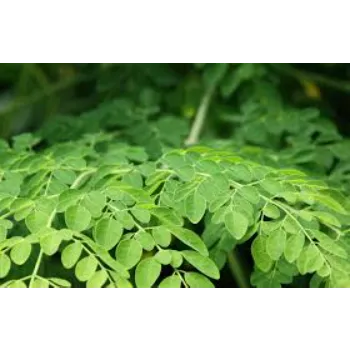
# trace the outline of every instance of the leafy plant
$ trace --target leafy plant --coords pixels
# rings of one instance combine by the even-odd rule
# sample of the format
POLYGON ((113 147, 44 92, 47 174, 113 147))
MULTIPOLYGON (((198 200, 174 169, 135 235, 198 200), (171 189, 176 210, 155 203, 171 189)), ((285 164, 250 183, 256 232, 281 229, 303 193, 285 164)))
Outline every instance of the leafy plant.
MULTIPOLYGON (((146 80, 146 86, 130 84, 122 97, 109 99, 82 113, 78 118, 70 116, 56 118, 42 126, 34 133, 23 133, 0 143, 0 282, 2 287, 111 287, 208 288, 220 285, 230 269, 237 286, 273 287, 305 285, 312 287, 350 287, 349 201, 346 195, 348 183, 348 156, 343 153, 349 143, 317 109, 289 107, 279 95, 272 67, 263 65, 197 64, 192 78, 174 95, 170 90, 178 76, 165 68, 151 89, 146 65, 141 79, 139 74, 132 75, 135 81, 146 80), (218 120, 232 128, 228 137, 224 137, 210 125, 218 120), (191 117, 179 117, 176 113, 189 107, 195 100, 198 106, 191 117), (154 85, 165 86, 163 94, 154 89, 154 85), (232 102, 236 93, 240 101, 232 102)), ((125 68, 140 71, 140 66, 125 68)), ((103 74, 98 78, 107 83, 103 74)), ((105 88, 110 93, 115 88, 105 88)))

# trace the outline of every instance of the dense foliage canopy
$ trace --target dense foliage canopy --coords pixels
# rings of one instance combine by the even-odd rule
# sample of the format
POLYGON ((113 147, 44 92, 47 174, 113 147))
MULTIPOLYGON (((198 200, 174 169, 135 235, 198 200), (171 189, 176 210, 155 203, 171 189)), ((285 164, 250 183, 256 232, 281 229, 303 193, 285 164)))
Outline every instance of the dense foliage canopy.
POLYGON ((1 287, 162 287, 166 288, 185 287, 198 288, 221 287, 350 287, 350 148, 347 97, 350 92, 349 65, 207 64, 0 64, 0 272, 1 287))

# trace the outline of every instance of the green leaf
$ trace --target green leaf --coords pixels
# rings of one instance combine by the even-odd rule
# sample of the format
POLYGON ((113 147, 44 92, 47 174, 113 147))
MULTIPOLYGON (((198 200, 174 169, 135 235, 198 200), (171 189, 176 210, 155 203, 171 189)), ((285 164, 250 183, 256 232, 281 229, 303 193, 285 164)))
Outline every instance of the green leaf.
POLYGON ((58 169, 54 171, 53 171, 52 175, 58 180, 63 183, 69 185, 71 185, 74 181, 76 179, 76 175, 74 171, 73 170, 65 169, 58 169))
POLYGON ((143 253, 142 247, 140 243, 134 239, 129 239, 131 240, 125 240, 120 242, 117 247, 116 250, 116 258, 118 262, 122 264, 125 268, 130 269, 136 265, 140 260, 142 256, 142 251, 143 253))
POLYGON ((283 227, 286 231, 287 232, 292 234, 296 234, 300 232, 300 227, 296 221, 294 220, 289 216, 288 216, 283 219, 283 227))
POLYGON ((24 219, 32 212, 33 208, 34 207, 29 207, 25 208, 16 212, 13 216, 16 221, 20 221, 24 219))
POLYGON ((316 271, 322 267, 325 261, 320 251, 314 244, 310 244, 307 248, 307 256, 306 265, 305 267, 307 272, 311 273, 316 271))
POLYGON ((152 215, 156 216, 159 220, 166 224, 178 226, 182 226, 183 224, 183 219, 177 215, 174 211, 168 208, 160 207, 156 208, 153 208, 151 211, 152 215))
POLYGON ((299 256, 300 255, 305 243, 305 238, 304 234, 300 233, 294 233, 287 239, 284 251, 284 255, 287 261, 291 263, 295 261, 299 256))
POLYGON ((113 276, 114 281, 115 279, 115 284, 117 288, 133 288, 133 286, 129 280, 123 277, 119 276, 113 276))
POLYGON ((270 257, 266 250, 266 241, 267 237, 262 235, 258 235, 253 242, 251 248, 252 255, 255 263, 256 265, 260 270, 264 272, 268 272, 271 268, 273 264, 273 260, 270 257))
POLYGON ((43 235, 40 239, 40 245, 42 249, 45 254, 51 256, 57 252, 62 241, 62 236, 57 232, 59 231, 52 230, 52 232, 43 235))
POLYGON ((78 262, 75 268, 75 274, 78 280, 82 282, 85 282, 89 280, 94 274, 97 268, 98 264, 98 262, 94 256, 87 256, 78 262))
POLYGON ((27 240, 23 240, 14 246, 11 250, 10 255, 11 259, 15 264, 19 265, 23 265, 28 259, 31 253, 32 247, 32 246, 27 240))
POLYGON ((47 213, 40 211, 33 211, 25 218, 25 223, 31 233, 38 233, 43 227, 47 226, 47 225, 49 221, 49 216, 47 213))
POLYGON ((250 182, 252 179, 252 173, 248 167, 246 165, 242 164, 234 164, 230 169, 230 175, 235 181, 250 182))
POLYGON ((109 250, 116 246, 122 236, 123 231, 123 227, 117 221, 110 217, 106 217, 99 220, 96 225, 93 231, 93 236, 95 241, 102 246, 107 250, 109 250))
POLYGON ((340 228, 342 226, 339 220, 333 215, 329 213, 325 212, 312 211, 314 212, 312 214, 316 217, 322 222, 326 224, 334 226, 340 228))
POLYGON ((125 183, 133 187, 138 188, 142 188, 143 186, 143 180, 142 176, 139 172, 133 171, 135 172, 129 173, 123 176, 123 183, 125 183))
POLYGON ((332 197, 324 195, 318 194, 312 194, 312 197, 320 203, 326 207, 339 213, 342 214, 348 215, 348 213, 343 206, 334 199, 332 197))
POLYGON ((135 272, 135 282, 137 287, 140 288, 151 288, 154 284, 158 278, 161 272, 161 264, 154 259, 155 258, 150 257, 143 260, 137 265, 135 272))
POLYGON ((278 219, 280 216, 280 212, 279 208, 276 205, 269 203, 264 207, 263 212, 263 214, 267 217, 273 219, 278 219))
POLYGON ((180 179, 187 182, 192 180, 193 179, 195 175, 195 171, 193 167, 190 165, 185 165, 185 166, 177 168, 174 169, 179 177, 180 177, 180 179))
POLYGON ((198 270, 204 274, 214 279, 219 279, 220 275, 219 269, 218 269, 216 265, 211 259, 206 256, 201 255, 198 253, 194 251, 183 251, 181 252, 184 258, 193 266, 198 270))
POLYGON ((319 244, 320 247, 332 254, 340 257, 345 259, 349 256, 348 255, 345 249, 344 249, 331 238, 323 232, 315 230, 311 231, 312 236, 316 238, 318 240, 319 244))
POLYGON ((133 217, 126 211, 121 211, 117 213, 117 220, 120 221, 120 222, 126 230, 131 230, 135 225, 135 223, 133 217))
POLYGON ((204 198, 199 193, 195 192, 194 193, 188 196, 185 200, 185 211, 186 215, 193 224, 196 224, 201 220, 205 213, 206 207, 206 202, 204 198))
POLYGON ((69 269, 73 267, 78 261, 81 255, 83 247, 81 243, 79 242, 73 242, 65 247, 62 252, 61 257, 61 261, 63 266, 67 269, 69 269))
POLYGON ((313 220, 313 213, 311 211, 307 210, 300 210, 299 209, 298 214, 303 220, 310 222, 313 220))
POLYGON ((14 212, 16 221, 19 221, 23 219, 28 215, 29 215, 33 208, 34 204, 35 203, 31 200, 26 198, 18 198, 14 201, 13 201, 10 207, 10 210, 14 212))
POLYGON ((184 276, 185 278, 186 283, 192 288, 215 288, 214 284, 206 277, 201 274, 194 272, 186 272, 184 276))
POLYGON ((286 243, 286 232, 282 229, 278 229, 278 230, 270 232, 266 242, 266 250, 269 255, 273 260, 277 260, 280 258, 284 251, 286 243))
POLYGON ((68 228, 72 230, 79 231, 83 231, 88 228, 89 225, 91 221, 91 215, 89 211, 85 208, 81 206, 77 205, 72 205, 74 206, 69 207, 65 213, 65 221, 68 228))
POLYGON ((173 275, 168 277, 167 277, 159 284, 159 288, 181 288, 181 282, 182 284, 180 277, 177 275, 173 275))
POLYGON ((63 241, 64 240, 68 241, 72 240, 75 234, 75 231, 71 231, 73 230, 63 228, 58 231, 58 233, 61 237, 63 241))
POLYGON ((171 265, 174 268, 178 268, 182 265, 183 261, 183 257, 182 257, 181 253, 175 250, 172 250, 171 253, 172 256, 171 265))
POLYGON ((102 193, 99 191, 92 191, 87 194, 84 197, 82 201, 82 205, 89 211, 92 217, 99 217, 101 214, 106 204, 106 196, 102 193))
POLYGON ((331 269, 327 263, 324 263, 321 268, 320 267, 317 271, 317 274, 321 277, 326 277, 330 275, 332 271, 331 270, 331 269))
POLYGON ((307 272, 306 268, 307 256, 307 250, 308 246, 304 246, 296 261, 296 264, 300 273, 300 274, 305 275, 307 272))
POLYGON ((82 195, 81 191, 74 189, 69 189, 69 190, 62 192, 59 196, 59 201, 57 207, 57 212, 64 212, 68 208, 72 206, 77 204, 80 199, 81 199, 82 195))
POLYGON ((148 232, 141 230, 143 231, 139 231, 135 236, 136 239, 141 245, 144 250, 149 251, 153 250, 155 246, 155 242, 153 236, 148 232))
POLYGON ((131 208, 131 212, 138 221, 145 224, 149 222, 151 218, 151 216, 149 210, 141 209, 137 208, 133 208, 132 210, 131 208))
POLYGON ((260 182, 260 186, 269 193, 273 195, 276 195, 282 192, 282 187, 278 181, 271 179, 267 178, 260 182))
POLYGON ((50 281, 55 284, 59 286, 60 287, 69 288, 71 287, 71 283, 68 281, 63 279, 57 278, 50 278, 50 281))
POLYGON ((157 252, 154 257, 157 261, 163 265, 167 265, 170 264, 172 260, 172 256, 171 251, 167 250, 161 250, 157 252))
POLYGON ((227 194, 221 195, 219 196, 212 201, 209 206, 209 211, 213 213, 214 212, 215 212, 219 209, 229 201, 231 197, 231 194, 229 193, 225 193, 227 194))
POLYGON ((111 273, 112 272, 113 272, 117 273, 120 277, 130 278, 130 275, 126 268, 121 263, 117 261, 110 255, 108 251, 107 251, 88 237, 85 235, 81 235, 81 237, 84 242, 84 244, 87 244, 94 252, 102 262, 112 269, 111 273))
POLYGON ((12 221, 4 219, 0 219, 0 227, 4 227, 7 230, 13 228, 13 225, 12 221))
POLYGON ((38 278, 34 280, 32 284, 32 288, 49 288, 49 281, 44 279, 38 278))
POLYGON ((203 159, 196 163, 196 169, 200 172, 202 172, 207 173, 213 175, 218 175, 216 174, 220 173, 221 169, 217 162, 211 160, 203 159))
POLYGON ((197 251, 201 254, 205 256, 209 255, 207 248, 204 243, 199 236, 195 233, 187 229, 178 227, 172 227, 171 230, 172 234, 183 243, 197 251))
POLYGON ((9 257, 5 254, 4 253, 0 253, 0 278, 5 278, 8 274, 11 268, 11 261, 9 257))
POLYGON ((93 275, 87 282, 86 287, 89 288, 101 288, 105 283, 107 281, 108 275, 106 271, 107 270, 98 270, 100 271, 96 271, 93 275))
POLYGON ((173 152, 166 154, 163 158, 163 162, 167 165, 174 169, 183 167, 187 165, 185 158, 183 155, 175 152, 173 152))
POLYGON ((24 281, 19 280, 17 281, 13 281, 10 285, 9 283, 8 288, 27 288, 27 286, 24 281))
POLYGON ((246 186, 242 187, 237 191, 238 193, 239 194, 246 199, 251 203, 256 205, 257 204, 260 202, 260 197, 259 192, 255 187, 249 186, 246 186))
POLYGON ((223 223, 224 223, 225 219, 225 215, 227 212, 227 207, 221 207, 215 212, 211 218, 212 223, 216 225, 223 223))
POLYGON ((164 227, 157 227, 152 230, 152 234, 154 239, 156 243, 157 244, 164 248, 168 247, 171 243, 171 234, 169 230, 164 227))
POLYGON ((230 211, 226 213, 224 218, 225 226, 229 232, 234 238, 238 240, 244 237, 244 236, 247 232, 249 224, 248 220, 242 213, 235 211, 230 211))
POLYGON ((280 193, 279 196, 280 197, 287 201, 290 204, 295 204, 297 200, 297 193, 290 191, 287 191, 280 193))

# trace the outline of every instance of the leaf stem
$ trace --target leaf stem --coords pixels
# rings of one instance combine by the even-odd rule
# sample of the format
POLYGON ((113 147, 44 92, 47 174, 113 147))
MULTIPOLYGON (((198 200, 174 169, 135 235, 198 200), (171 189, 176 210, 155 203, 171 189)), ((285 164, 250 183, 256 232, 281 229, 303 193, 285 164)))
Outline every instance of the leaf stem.
POLYGON ((32 274, 30 279, 29 288, 31 288, 38 272, 38 270, 39 270, 43 255, 43 251, 41 248, 35 265, 35 266, 32 274))
POLYGON ((195 144, 198 142, 201 132, 202 131, 207 114, 210 103, 212 98, 215 91, 215 85, 211 85, 213 86, 209 87, 203 96, 193 123, 188 137, 185 142, 185 146, 190 146, 195 144))

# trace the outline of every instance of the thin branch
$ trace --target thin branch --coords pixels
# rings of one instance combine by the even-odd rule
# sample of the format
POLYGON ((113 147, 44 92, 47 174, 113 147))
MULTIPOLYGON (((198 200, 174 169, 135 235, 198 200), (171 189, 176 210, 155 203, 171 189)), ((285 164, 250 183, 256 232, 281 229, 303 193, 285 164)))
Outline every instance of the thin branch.
POLYGON ((198 142, 201 132, 202 131, 207 114, 210 103, 212 98, 215 91, 215 85, 207 89, 206 93, 203 96, 193 123, 188 137, 185 142, 185 146, 190 146, 195 144, 198 142))

